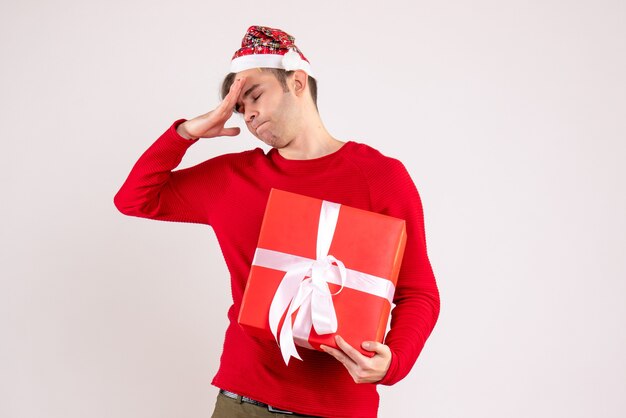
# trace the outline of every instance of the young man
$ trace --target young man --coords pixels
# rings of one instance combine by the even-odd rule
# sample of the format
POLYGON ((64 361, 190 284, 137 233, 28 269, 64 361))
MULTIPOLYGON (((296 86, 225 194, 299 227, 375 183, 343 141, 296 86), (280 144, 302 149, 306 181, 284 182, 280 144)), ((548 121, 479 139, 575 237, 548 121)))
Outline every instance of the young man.
POLYGON ((421 201, 417 190, 403 164, 362 143, 339 140, 331 136, 322 123, 316 105, 316 83, 309 63, 294 43, 294 38, 279 29, 255 26, 249 28, 231 63, 231 73, 226 77, 222 91, 223 100, 216 109, 190 120, 178 119, 140 157, 114 199, 116 206, 123 214, 159 220, 209 224, 214 229, 230 272, 233 303, 228 312, 230 323, 226 332, 220 367, 212 383, 220 389, 213 417, 289 416, 376 417, 379 401, 376 384, 391 385, 405 377, 414 364, 437 320, 439 312, 439 294, 427 254, 421 201), (279 348, 273 340, 263 341, 247 335, 237 322, 243 294, 255 251, 265 207, 272 187, 396 217, 406 220, 407 241, 396 289, 390 330, 384 344, 364 340, 363 348, 375 354, 368 358, 337 336, 339 350, 323 346, 325 352, 299 349, 303 361, 294 360, 285 365, 279 348), (190 168, 175 170, 188 148, 200 139, 239 135, 239 128, 224 127, 234 110, 241 113, 250 132, 272 148, 266 154, 261 148, 218 156, 190 168))

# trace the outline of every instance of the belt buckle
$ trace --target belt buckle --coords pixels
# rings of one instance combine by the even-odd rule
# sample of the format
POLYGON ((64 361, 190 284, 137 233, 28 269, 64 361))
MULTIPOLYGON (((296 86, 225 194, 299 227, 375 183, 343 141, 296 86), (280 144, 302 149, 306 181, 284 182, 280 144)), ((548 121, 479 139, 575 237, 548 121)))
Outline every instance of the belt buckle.
POLYGON ((286 414, 294 414, 294 412, 285 410, 281 410, 273 407, 271 405, 267 405, 267 407, 270 412, 286 414))

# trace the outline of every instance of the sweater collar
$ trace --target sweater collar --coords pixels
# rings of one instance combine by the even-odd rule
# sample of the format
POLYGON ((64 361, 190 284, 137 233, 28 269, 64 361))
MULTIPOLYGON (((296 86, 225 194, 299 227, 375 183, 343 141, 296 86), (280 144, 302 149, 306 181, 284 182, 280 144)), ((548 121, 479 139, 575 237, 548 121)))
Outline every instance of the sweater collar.
POLYGON ((354 142, 350 140, 342 145, 338 150, 320 157, 311 159, 287 159, 280 154, 276 148, 271 148, 267 154, 273 162, 276 165, 283 169, 300 168, 304 168, 309 169, 328 165, 332 161, 345 154, 348 149, 353 146, 354 142))

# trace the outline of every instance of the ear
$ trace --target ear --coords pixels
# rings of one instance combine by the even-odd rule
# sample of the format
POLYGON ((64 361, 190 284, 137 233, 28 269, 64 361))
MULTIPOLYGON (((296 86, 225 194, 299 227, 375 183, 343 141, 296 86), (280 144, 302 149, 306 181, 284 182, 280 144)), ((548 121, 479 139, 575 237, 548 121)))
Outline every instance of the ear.
POLYGON ((297 96, 302 96, 306 90, 308 81, 308 76, 306 72, 302 70, 295 70, 293 77, 293 83, 294 91, 297 96))

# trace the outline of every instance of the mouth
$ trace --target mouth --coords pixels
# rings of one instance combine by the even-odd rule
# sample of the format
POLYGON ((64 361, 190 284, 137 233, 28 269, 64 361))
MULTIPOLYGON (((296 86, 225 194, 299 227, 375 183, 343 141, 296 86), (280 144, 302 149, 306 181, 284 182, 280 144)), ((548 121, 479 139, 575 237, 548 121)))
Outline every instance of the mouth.
POLYGON ((264 121, 254 127, 254 130, 257 131, 258 131, 258 130, 261 126, 267 122, 268 121, 264 121))

